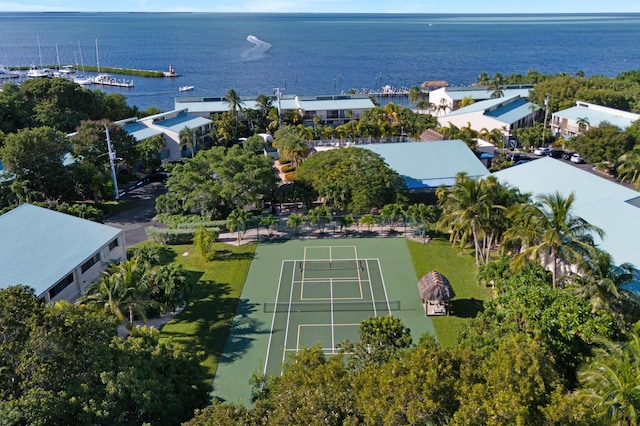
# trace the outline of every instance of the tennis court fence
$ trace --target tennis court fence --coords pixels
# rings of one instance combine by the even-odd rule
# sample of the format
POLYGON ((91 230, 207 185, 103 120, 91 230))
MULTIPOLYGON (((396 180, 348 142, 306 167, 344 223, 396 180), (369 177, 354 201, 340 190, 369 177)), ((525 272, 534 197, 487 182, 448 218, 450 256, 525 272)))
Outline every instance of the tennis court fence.
POLYGON ((263 304, 263 311, 266 313, 281 312, 319 312, 340 311, 397 311, 401 309, 400 300, 377 300, 375 301, 321 301, 299 302, 268 302, 263 304))

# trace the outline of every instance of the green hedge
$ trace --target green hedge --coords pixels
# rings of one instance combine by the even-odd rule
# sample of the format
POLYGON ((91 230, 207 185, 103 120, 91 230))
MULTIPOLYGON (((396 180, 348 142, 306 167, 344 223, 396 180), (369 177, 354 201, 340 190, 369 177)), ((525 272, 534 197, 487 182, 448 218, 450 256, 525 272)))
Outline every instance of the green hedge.
MULTIPOLYGON (((147 236, 152 242, 160 244, 170 245, 191 244, 196 232, 195 228, 189 229, 173 229, 154 227, 146 227, 145 232, 147 236)), ((219 228, 208 228, 208 230, 215 231, 216 235, 216 239, 219 232, 219 228)))
POLYGON ((286 164, 281 167, 281 172, 283 173, 287 173, 295 171, 297 169, 291 164, 286 164))
POLYGON ((215 220, 213 221, 207 221, 188 223, 180 223, 175 227, 178 229, 195 229, 203 225, 206 228, 213 228, 226 229, 226 220, 215 220))

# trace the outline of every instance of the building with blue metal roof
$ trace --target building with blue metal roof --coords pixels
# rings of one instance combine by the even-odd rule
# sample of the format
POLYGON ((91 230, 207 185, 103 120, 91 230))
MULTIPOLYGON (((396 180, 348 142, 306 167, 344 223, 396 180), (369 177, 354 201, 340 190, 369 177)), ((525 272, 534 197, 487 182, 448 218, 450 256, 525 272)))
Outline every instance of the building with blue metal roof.
MULTIPOLYGON (((367 95, 351 95, 345 94, 339 95, 299 96, 291 94, 282 95, 270 97, 273 106, 281 112, 294 111, 300 115, 305 126, 312 125, 316 119, 322 124, 336 126, 352 120, 359 119, 364 111, 376 107, 367 95)), ((207 118, 212 114, 229 111, 230 105, 226 99, 221 97, 191 97, 187 98, 174 98, 174 105, 176 109, 186 109, 191 113, 207 118)), ((258 109, 255 98, 242 99, 243 109, 258 109)), ((242 120, 242 111, 238 111, 242 120)))
MULTIPOLYGON (((117 124, 123 127, 126 132, 139 142, 152 137, 160 135, 164 138, 166 144, 162 152, 159 153, 161 160, 168 161, 180 160, 184 156, 189 155, 190 150, 186 150, 181 144, 180 137, 180 132, 186 128, 193 132, 194 141, 198 131, 205 136, 208 132, 212 122, 211 120, 189 112, 185 107, 183 109, 166 112, 142 118, 131 118, 115 122, 117 124)), ((197 149, 197 140, 194 144, 193 149, 197 149)))
POLYGON ((73 300, 80 296, 87 285, 96 280, 109 263, 126 259, 124 235, 120 229, 28 204, 23 204, 18 207, 0 216, 0 234, 2 238, 0 245, 0 288, 21 284, 34 288, 37 295, 46 302, 58 300, 73 300))
POLYGON ((510 136, 514 129, 523 128, 533 125, 538 109, 536 105, 519 96, 503 97, 477 102, 444 115, 437 117, 438 127, 447 127, 452 124, 459 128, 465 127, 470 125, 472 129, 479 131, 484 128, 490 131, 497 129, 501 131, 505 137, 510 136))
POLYGON ((558 136, 569 137, 574 137, 583 133, 592 128, 596 128, 606 122, 624 130, 629 127, 636 121, 640 119, 640 114, 638 114, 581 101, 577 101, 576 106, 553 113, 550 122, 550 130, 558 136))
MULTIPOLYGON (((439 109, 438 113, 445 113, 444 109, 450 111, 454 111, 460 108, 461 101, 466 98, 478 102, 490 99, 493 92, 488 86, 469 86, 457 87, 453 86, 451 87, 443 87, 429 92, 429 102, 439 109)), ((528 99, 530 91, 534 89, 534 85, 506 85, 501 88, 503 93, 502 97, 509 98, 517 96, 528 99)))
POLYGON ((574 214, 603 229, 605 233, 604 238, 595 237, 598 247, 609 253, 617 264, 630 263, 639 269, 640 265, 640 192, 581 169, 561 160, 546 157, 493 173, 498 180, 534 197, 557 192, 566 197, 573 192, 575 197, 574 214))
POLYGON ((377 153, 383 158, 389 167, 399 173, 410 190, 418 190, 435 189, 442 185, 451 186, 455 184, 456 174, 463 172, 473 178, 481 177, 489 174, 488 170, 462 140, 445 140, 444 141, 424 142, 389 143, 385 144, 355 145, 358 147, 367 149, 377 153))

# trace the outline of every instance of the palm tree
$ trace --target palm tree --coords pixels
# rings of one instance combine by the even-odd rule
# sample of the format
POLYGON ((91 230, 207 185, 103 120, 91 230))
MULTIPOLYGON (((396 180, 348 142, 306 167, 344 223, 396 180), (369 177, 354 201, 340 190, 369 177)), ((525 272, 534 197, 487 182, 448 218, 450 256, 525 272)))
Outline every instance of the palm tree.
POLYGON ((594 248, 593 234, 603 237, 604 233, 601 229, 572 214, 572 209, 575 197, 572 192, 566 199, 560 192, 540 196, 538 203, 533 205, 522 204, 511 212, 510 216, 516 220, 516 224, 505 233, 505 239, 513 241, 520 241, 523 248, 512 260, 514 267, 522 266, 525 260, 550 260, 553 287, 556 288, 558 280, 558 269, 561 263, 567 265, 574 264, 579 261, 594 248))
POLYGON ((634 425, 640 424, 640 385, 638 379, 640 375, 640 324, 636 324, 633 332, 626 333, 627 341, 620 343, 605 340, 601 341, 602 347, 594 349, 595 356, 590 363, 578 371, 578 378, 582 386, 576 393, 577 397, 594 410, 597 417, 603 424, 634 425))
POLYGON ((576 295, 589 301, 593 312, 600 310, 605 310, 609 312, 614 311, 613 306, 615 300, 621 298, 624 291, 620 289, 621 286, 632 281, 634 277, 635 270, 632 264, 626 263, 619 266, 616 266, 610 254, 606 252, 596 249, 593 253, 583 259, 578 266, 578 273, 568 277, 568 288, 572 290, 576 295))
POLYGON ((404 206, 399 203, 395 203, 391 204, 386 204, 380 211, 380 217, 383 221, 389 223, 389 231, 394 231, 396 223, 404 214, 404 206))
POLYGON ((192 158, 194 157, 195 143, 196 139, 195 134, 190 128, 186 126, 180 131, 179 135, 180 143, 189 149, 190 149, 192 158))
POLYGON ((488 73, 484 72, 482 73, 481 73, 477 79, 477 84, 481 86, 487 86, 491 83, 491 79, 488 73))
POLYGON ((438 215, 437 209, 433 206, 429 206, 422 204, 414 204, 409 207, 406 212, 412 226, 418 227, 420 234, 426 242, 428 235, 429 226, 437 221, 438 215))
POLYGON ((174 264, 168 264, 160 267, 155 274, 155 282, 150 289, 150 297, 152 301, 158 304, 162 313, 166 312, 173 311, 186 305, 188 296, 193 287, 192 282, 188 277, 188 273, 184 269, 182 265, 174 264))
POLYGON ((233 232, 237 231, 237 240, 239 246, 242 235, 246 230, 247 223, 250 217, 248 212, 241 208, 237 208, 229 214, 226 221, 226 225, 229 231, 233 232))
POLYGON ((126 261, 112 264, 104 271, 98 281, 88 286, 85 294, 80 302, 103 307, 121 321, 126 321, 128 330, 133 324, 135 314, 146 320, 146 309, 149 303, 149 287, 153 280, 153 275, 146 265, 138 262, 137 257, 126 261))
POLYGON ((483 230, 486 229, 490 214, 491 204, 487 193, 483 188, 481 180, 469 178, 465 173, 459 173, 455 185, 449 189, 444 197, 440 199, 441 207, 443 212, 438 225, 450 231, 450 242, 465 247, 471 240, 475 251, 476 266, 479 266, 482 253, 481 242, 483 238, 483 230))
POLYGON ((418 86, 412 86, 410 90, 408 96, 410 102, 413 103, 417 103, 425 99, 425 95, 422 91, 418 86))
POLYGON ((621 164, 617 168, 618 177, 622 183, 623 182, 627 181, 635 185, 636 191, 640 186, 640 145, 636 145, 633 149, 620 157, 621 164))
POLYGON ((588 130, 589 124, 589 119, 586 117, 578 117, 576 120, 576 122, 578 126, 579 132, 581 133, 586 130, 588 130))
POLYGON ((225 101, 229 104, 229 110, 233 112, 235 119, 234 139, 237 139, 237 131, 239 118, 238 117, 238 110, 242 111, 244 106, 245 105, 237 91, 233 89, 229 89, 224 97, 225 101))
POLYGON ((283 158, 292 160, 294 166, 297 168, 300 161, 308 156, 310 152, 310 148, 306 141, 300 136, 296 127, 290 126, 284 126, 276 131, 274 139, 273 146, 277 148, 283 158))
POLYGON ((375 215, 371 214, 366 214, 360 217, 360 224, 367 226, 369 232, 371 232, 371 228, 377 223, 377 218, 375 215))
POLYGON ((504 84, 504 79, 500 73, 496 73, 493 78, 489 83, 488 88, 491 92, 490 98, 493 99, 499 98, 504 96, 504 91, 502 87, 504 84))
POLYGON ((299 214, 293 213, 288 218, 286 224, 294 231, 294 235, 297 235, 298 232, 304 221, 304 220, 303 216, 299 214))
POLYGON ((276 225, 281 221, 277 217, 270 215, 267 216, 263 217, 260 220, 260 224, 266 227, 269 237, 273 236, 272 235, 272 231, 271 227, 276 225))
POLYGON ((325 228, 326 224, 333 220, 333 214, 331 209, 326 205, 322 205, 310 210, 309 210, 307 218, 308 218, 311 224, 316 224, 319 228, 320 232, 323 233, 325 228))

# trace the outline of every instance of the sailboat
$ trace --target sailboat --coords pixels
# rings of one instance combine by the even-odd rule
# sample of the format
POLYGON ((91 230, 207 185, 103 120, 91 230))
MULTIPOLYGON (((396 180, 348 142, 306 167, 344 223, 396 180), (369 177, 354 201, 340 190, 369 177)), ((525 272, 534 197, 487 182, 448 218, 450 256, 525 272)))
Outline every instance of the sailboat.
POLYGON ((48 78, 52 76, 51 70, 43 68, 42 59, 40 43, 39 36, 38 37, 38 47, 40 62, 40 68, 36 68, 33 63, 27 73, 27 78, 48 78))
POLYGON ((93 83, 96 84, 119 87, 124 87, 128 88, 133 87, 134 84, 132 80, 127 81, 123 79, 124 80, 118 80, 112 77, 108 74, 100 73, 99 57, 98 52, 98 41, 96 38, 96 55, 98 74, 93 80, 93 83))
MULTIPOLYGON (((5 67, 4 65, 0 65, 0 81, 6 80, 8 79, 19 78, 21 74, 17 71, 12 71, 6 68, 5 67)), ((7 60, 6 55, 5 54, 5 64, 7 60)))
POLYGON ((85 71, 82 53, 80 43, 78 42, 82 71, 82 75, 76 75, 73 79, 74 82, 80 85, 89 85, 93 83, 93 78, 85 76, 85 71))

